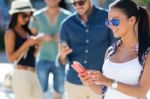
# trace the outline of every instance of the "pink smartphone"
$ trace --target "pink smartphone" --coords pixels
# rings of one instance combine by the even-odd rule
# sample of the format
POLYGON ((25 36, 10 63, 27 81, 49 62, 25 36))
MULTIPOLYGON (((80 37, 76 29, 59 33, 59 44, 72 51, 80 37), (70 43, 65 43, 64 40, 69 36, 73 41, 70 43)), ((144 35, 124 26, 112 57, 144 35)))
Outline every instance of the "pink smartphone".
POLYGON ((82 73, 87 70, 77 61, 73 61, 73 64, 70 66, 78 73, 82 73))

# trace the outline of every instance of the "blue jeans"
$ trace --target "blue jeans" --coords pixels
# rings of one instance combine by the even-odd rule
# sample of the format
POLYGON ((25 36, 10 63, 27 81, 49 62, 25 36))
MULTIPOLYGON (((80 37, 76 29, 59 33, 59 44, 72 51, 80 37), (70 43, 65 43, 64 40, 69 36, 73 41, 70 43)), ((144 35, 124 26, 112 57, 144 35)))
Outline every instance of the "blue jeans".
POLYGON ((60 94, 63 95, 64 93, 64 89, 65 73, 65 67, 57 67, 55 66, 55 62, 44 60, 40 61, 38 61, 37 64, 36 70, 39 80, 40 83, 42 88, 43 92, 46 92, 48 89, 48 82, 49 74, 52 73, 53 73, 53 80, 54 90, 60 94))

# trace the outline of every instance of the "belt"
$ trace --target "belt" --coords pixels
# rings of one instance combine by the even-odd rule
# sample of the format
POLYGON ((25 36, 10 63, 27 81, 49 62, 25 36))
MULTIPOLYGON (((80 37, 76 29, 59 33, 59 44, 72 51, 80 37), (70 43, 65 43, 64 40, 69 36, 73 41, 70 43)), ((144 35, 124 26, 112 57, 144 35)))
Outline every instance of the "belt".
POLYGON ((14 67, 19 70, 23 70, 32 71, 34 72, 36 70, 32 67, 26 66, 19 66, 21 65, 14 67))

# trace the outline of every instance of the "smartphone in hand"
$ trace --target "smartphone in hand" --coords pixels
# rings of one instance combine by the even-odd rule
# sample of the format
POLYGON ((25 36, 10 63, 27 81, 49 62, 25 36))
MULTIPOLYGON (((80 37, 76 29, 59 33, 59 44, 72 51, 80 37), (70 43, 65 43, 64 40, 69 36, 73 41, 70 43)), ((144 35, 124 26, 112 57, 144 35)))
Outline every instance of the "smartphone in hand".
POLYGON ((86 69, 77 61, 73 61, 73 64, 70 66, 78 73, 82 73, 86 71, 86 69))

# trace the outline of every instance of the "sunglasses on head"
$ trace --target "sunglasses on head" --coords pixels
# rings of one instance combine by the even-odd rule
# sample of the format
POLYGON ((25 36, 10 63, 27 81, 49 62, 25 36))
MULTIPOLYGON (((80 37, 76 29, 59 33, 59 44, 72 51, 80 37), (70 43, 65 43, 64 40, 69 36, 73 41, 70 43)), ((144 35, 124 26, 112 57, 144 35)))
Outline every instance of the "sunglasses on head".
POLYGON ((108 19, 105 21, 106 26, 107 26, 109 29, 111 24, 112 25, 116 27, 119 26, 120 21, 119 20, 118 18, 112 18, 112 20, 108 19))
POLYGON ((80 0, 78 1, 73 1, 71 4, 75 6, 77 6, 78 3, 79 6, 83 6, 87 0, 80 0))

